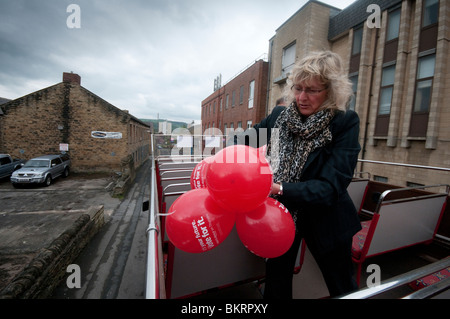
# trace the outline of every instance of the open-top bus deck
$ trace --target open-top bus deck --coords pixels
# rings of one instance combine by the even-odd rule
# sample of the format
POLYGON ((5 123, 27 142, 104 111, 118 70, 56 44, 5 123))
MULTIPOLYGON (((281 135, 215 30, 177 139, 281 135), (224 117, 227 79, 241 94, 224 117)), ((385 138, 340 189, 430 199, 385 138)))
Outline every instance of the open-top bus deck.
MULTIPOLYGON (((443 184, 412 187, 403 187, 372 181, 369 173, 356 173, 348 191, 359 213, 363 228, 354 238, 352 251, 356 278, 360 289, 342 298, 450 298, 450 205, 446 205, 449 197, 449 185, 443 184)), ((265 268, 265 259, 255 255, 245 248, 234 228, 226 239, 214 249, 198 254, 185 252, 175 247, 168 238, 164 228, 165 216, 173 202, 181 195, 191 190, 190 178, 193 170, 205 156, 161 154, 161 147, 153 147, 151 193, 148 207, 149 213, 146 285, 146 299, 203 298, 263 299, 265 268)), ((328 292, 316 263, 303 242, 297 258, 293 284, 293 299, 309 299, 328 298, 328 292)), ((439 169, 448 172, 450 169, 421 167, 421 169, 439 169)), ((158 136, 152 136, 153 145, 157 144, 158 136)), ((403 165, 396 163, 378 163, 386 165, 403 165)))

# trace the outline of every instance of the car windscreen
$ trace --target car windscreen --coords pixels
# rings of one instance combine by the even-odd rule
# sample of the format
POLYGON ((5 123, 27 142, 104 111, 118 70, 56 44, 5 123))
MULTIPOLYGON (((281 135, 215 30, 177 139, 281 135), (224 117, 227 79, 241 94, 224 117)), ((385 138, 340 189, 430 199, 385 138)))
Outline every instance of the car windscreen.
POLYGON ((26 167, 49 167, 50 160, 30 160, 23 166, 26 167))

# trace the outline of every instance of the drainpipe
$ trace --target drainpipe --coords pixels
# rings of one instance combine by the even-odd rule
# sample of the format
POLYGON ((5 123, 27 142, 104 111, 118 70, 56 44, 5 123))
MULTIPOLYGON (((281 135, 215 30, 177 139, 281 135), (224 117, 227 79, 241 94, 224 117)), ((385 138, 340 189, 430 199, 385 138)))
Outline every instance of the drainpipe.
MULTIPOLYGON (((365 125, 363 144, 362 151, 362 158, 360 159, 364 160, 367 146, 368 132, 368 127, 370 123, 369 120, 370 114, 370 110, 372 101, 373 93, 372 95, 373 89, 373 85, 375 72, 377 48, 379 35, 379 29, 377 28, 376 30, 374 50, 371 75, 369 93, 369 98, 367 111, 365 125)), ((361 166, 360 170, 363 171, 364 162, 361 162, 361 166)))
POLYGON ((266 101, 266 105, 265 116, 268 116, 269 108, 269 99, 271 88, 271 80, 272 62, 273 44, 273 40, 270 40, 270 45, 268 57, 268 73, 266 101))

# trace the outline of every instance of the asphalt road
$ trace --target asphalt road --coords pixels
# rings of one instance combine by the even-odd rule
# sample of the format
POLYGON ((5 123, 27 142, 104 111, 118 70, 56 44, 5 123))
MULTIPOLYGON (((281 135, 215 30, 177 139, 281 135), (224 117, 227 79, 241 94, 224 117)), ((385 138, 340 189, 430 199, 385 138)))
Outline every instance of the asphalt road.
POLYGON ((88 175, 72 175, 67 178, 58 178, 50 187, 36 186, 28 186, 18 189, 14 189, 8 180, 0 180, 0 211, 9 214, 24 212, 59 211, 85 209, 91 206, 104 205, 105 213, 105 224, 99 232, 85 248, 74 263, 79 266, 81 277, 81 288, 69 288, 65 278, 54 292, 52 299, 134 299, 145 298, 145 267, 147 243, 146 232, 148 224, 148 212, 142 212, 142 202, 148 201, 151 169, 151 161, 147 161, 137 172, 135 183, 131 187, 123 199, 111 198, 108 188, 113 180, 111 177, 88 175))
POLYGON ((148 212, 142 212, 142 203, 147 200, 150 192, 149 185, 150 185, 151 161, 147 161, 138 171, 135 182, 128 192, 126 197, 122 200, 109 217, 108 221, 83 251, 75 263, 80 266, 81 276, 81 288, 68 288, 66 282, 62 282, 60 286, 54 291, 53 298, 64 299, 141 299, 145 297, 145 268, 147 244, 146 231, 148 224, 148 212))

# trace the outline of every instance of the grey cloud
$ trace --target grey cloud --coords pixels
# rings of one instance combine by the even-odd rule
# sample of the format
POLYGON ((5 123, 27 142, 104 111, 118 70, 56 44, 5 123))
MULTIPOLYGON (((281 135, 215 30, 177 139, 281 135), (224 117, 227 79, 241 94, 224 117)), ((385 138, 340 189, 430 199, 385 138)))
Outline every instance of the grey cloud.
POLYGON ((83 86, 120 108, 127 109, 137 117, 157 117, 186 121, 199 120, 201 101, 212 93, 214 79, 220 72, 225 82, 253 60, 268 50, 268 41, 274 34, 276 28, 299 9, 306 0, 299 1, 281 0, 277 2, 265 0, 230 0, 226 1, 194 0, 54 0, 0 0, 0 97, 16 98, 29 93, 31 89, 41 89, 40 85, 51 85, 61 81, 63 72, 73 71, 81 76, 83 86), (81 29, 69 29, 65 23, 69 15, 66 11, 67 6, 72 3, 79 4, 81 11, 81 29))

